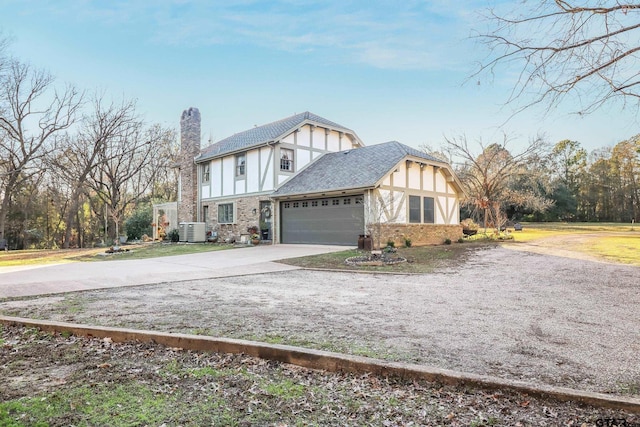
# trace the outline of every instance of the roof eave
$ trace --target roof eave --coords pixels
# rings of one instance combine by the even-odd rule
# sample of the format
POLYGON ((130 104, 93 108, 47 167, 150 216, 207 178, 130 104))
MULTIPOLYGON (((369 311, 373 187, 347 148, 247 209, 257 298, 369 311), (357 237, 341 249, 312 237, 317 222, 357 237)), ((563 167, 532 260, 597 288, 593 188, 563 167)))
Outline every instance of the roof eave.
POLYGON ((231 155, 233 155, 249 151, 249 150, 264 146, 268 146, 273 144, 277 142, 277 140, 266 140, 268 141, 263 141, 238 149, 224 152, 209 156, 204 156, 200 155, 195 158, 195 162, 199 163, 225 157, 231 155))
POLYGON ((360 192, 371 189, 375 188, 375 185, 367 185, 369 186, 353 187, 346 187, 334 189, 316 190, 305 192, 293 193, 289 193, 280 195, 276 194, 272 194, 271 198, 276 200, 286 198, 295 198, 302 197, 306 198, 311 197, 329 197, 335 195, 339 195, 349 193, 360 192))

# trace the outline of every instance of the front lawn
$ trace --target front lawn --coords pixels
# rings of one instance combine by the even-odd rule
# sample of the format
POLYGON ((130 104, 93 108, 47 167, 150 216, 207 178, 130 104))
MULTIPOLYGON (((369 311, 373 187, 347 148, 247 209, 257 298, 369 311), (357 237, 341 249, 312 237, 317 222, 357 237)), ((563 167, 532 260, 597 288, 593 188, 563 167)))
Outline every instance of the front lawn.
POLYGON ((125 252, 110 254, 105 253, 108 248, 63 249, 53 250, 27 250, 0 252, 0 267, 45 264, 64 263, 82 261, 86 262, 95 261, 102 261, 126 259, 141 259, 215 251, 233 248, 235 246, 226 244, 188 243, 147 243, 120 246, 125 252))
POLYGON ((285 264, 307 268, 322 269, 351 270, 375 272, 404 273, 421 274, 433 272, 436 268, 445 267, 452 267, 463 262, 470 253, 488 247, 496 246, 494 242, 476 242, 454 243, 446 245, 398 248, 396 255, 406 258, 407 262, 391 265, 374 266, 368 265, 354 267, 345 263, 346 258, 364 255, 368 252, 354 249, 325 254, 288 259, 279 261, 285 264))

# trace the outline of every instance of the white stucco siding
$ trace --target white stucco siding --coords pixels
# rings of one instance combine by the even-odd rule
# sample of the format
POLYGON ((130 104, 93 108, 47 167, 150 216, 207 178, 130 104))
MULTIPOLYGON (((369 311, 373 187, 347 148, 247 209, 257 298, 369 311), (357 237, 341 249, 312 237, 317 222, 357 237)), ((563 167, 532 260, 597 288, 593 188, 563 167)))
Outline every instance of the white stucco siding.
POLYGON ((210 190, 211 192, 211 186, 208 184, 201 186, 201 198, 206 198, 211 197, 210 190))
POLYGON ((393 172, 393 185, 396 187, 405 187, 406 185, 407 175, 406 166, 403 164, 398 167, 397 172, 393 172))
POLYGON ((210 171, 210 177, 211 187, 209 197, 220 197, 222 194, 222 163, 219 159, 211 162, 210 171))
POLYGON ((322 156, 323 154, 324 153, 316 152, 311 152, 312 161, 313 160, 314 160, 322 156))
POLYGON ((246 188, 247 180, 236 180, 235 183, 235 188, 234 190, 236 195, 241 195, 246 193, 246 188))
POLYGON ((383 179, 382 184, 384 186, 390 186, 391 184, 391 175, 388 175, 383 179))
POLYGON ((302 147, 309 147, 311 146, 310 135, 310 128, 307 124, 307 126, 303 126, 298 132, 297 137, 297 144, 302 147))
POLYGON ((290 175, 278 175, 278 185, 280 185, 290 177, 290 175))
POLYGON ((340 140, 340 151, 348 150, 353 148, 353 144, 350 138, 345 134, 343 134, 340 140))
POLYGON ((222 159, 222 195, 224 196, 233 195, 235 190, 235 156, 229 156, 222 159))
POLYGON ((435 175, 435 191, 443 193, 447 192, 447 184, 446 179, 440 171, 438 170, 435 175))
POLYGON ((272 146, 267 148, 263 148, 260 150, 261 164, 262 169, 260 178, 261 182, 261 186, 260 191, 270 191, 275 189, 274 180, 274 176, 273 172, 274 164, 273 154, 275 150, 272 146))
POLYGON ((311 159, 311 153, 309 150, 303 149, 300 149, 296 150, 295 160, 297 164, 295 167, 295 172, 299 171, 303 168, 308 164, 310 163, 311 159))
POLYGON ((447 215, 448 211, 448 207, 447 203, 449 198, 442 196, 437 196, 437 206, 435 206, 435 224, 446 224, 446 219, 445 215, 447 215))
POLYGON ((427 191, 434 191, 435 187, 434 182, 434 173, 433 166, 425 166, 422 170, 423 186, 422 190, 427 191))
POLYGON ((419 164, 411 163, 410 162, 410 166, 407 171, 408 177, 408 187, 411 189, 421 190, 421 169, 419 164))
POLYGON ((312 147, 315 149, 321 150, 325 150, 325 128, 318 127, 314 127, 313 129, 312 136, 312 147))
POLYGON ((330 132, 327 136, 327 150, 331 152, 336 152, 341 151, 340 144, 340 136, 338 132, 334 131, 330 131, 330 132))
POLYGON ((448 183, 447 186, 447 192, 450 194, 457 194, 455 188, 452 183, 448 183))
POLYGON ((449 213, 448 215, 450 219, 449 222, 451 224, 458 224, 460 220, 459 219, 459 211, 460 211, 458 202, 457 198, 449 197, 448 200, 449 213))
POLYGON ((374 210, 371 212, 382 212, 376 217, 375 213, 371 216, 374 222, 378 220, 384 223, 388 222, 395 223, 401 223, 406 221, 406 199, 404 191, 393 191, 385 189, 379 189, 376 194, 375 201, 376 205, 372 205, 368 208, 374 210))
POLYGON ((295 143, 295 132, 293 132, 281 139, 281 142, 294 145, 293 144, 295 143))
POLYGON ((408 221, 407 217, 407 213, 408 209, 407 206, 407 202, 408 198, 406 196, 403 200, 401 197, 402 193, 399 194, 397 205, 397 215, 394 221, 392 222, 399 223, 405 223, 408 221))
MULTIPOLYGON (((251 151, 247 153, 246 158, 246 165, 247 163, 246 172, 246 189, 248 193, 255 192, 259 191, 259 186, 260 182, 261 172, 260 150, 256 149, 251 151)), ((236 194, 240 194, 240 193, 236 188, 236 194)))

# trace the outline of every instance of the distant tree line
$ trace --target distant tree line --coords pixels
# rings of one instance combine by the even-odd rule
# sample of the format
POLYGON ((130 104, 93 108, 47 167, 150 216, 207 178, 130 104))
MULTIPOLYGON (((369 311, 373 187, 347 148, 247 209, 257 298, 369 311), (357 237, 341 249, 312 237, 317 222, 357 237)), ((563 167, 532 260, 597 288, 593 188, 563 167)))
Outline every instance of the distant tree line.
POLYGON ((125 232, 124 226, 126 218, 143 215, 148 219, 150 234, 151 202, 176 200, 177 171, 173 167, 177 152, 176 132, 158 125, 145 123, 136 110, 135 102, 130 100, 114 101, 101 94, 83 92, 71 85, 57 86, 51 74, 9 56, 6 40, 0 39, 0 238, 6 239, 11 249, 34 248, 85 247, 100 243, 108 244, 125 232))
POLYGON ((538 136, 516 152, 510 150, 513 141, 505 136, 501 141, 486 144, 481 141, 469 142, 466 137, 450 138, 438 153, 427 147, 423 147, 426 151, 452 163, 465 188, 465 194, 462 205, 462 218, 470 217, 481 224, 491 227, 503 226, 507 221, 575 221, 598 222, 629 222, 640 219, 640 134, 612 146, 601 148, 588 153, 577 141, 563 140, 551 145, 538 136))
MULTIPOLYGON (((493 79, 507 74, 516 78, 506 103, 515 108, 515 115, 535 105, 546 105, 549 111, 571 99, 575 113, 584 116, 601 108, 619 105, 637 120, 640 103, 640 72, 637 65, 640 58, 640 3, 610 0, 534 0, 486 10, 484 23, 489 25, 476 31, 477 40, 483 42, 488 49, 488 54, 472 77, 479 85, 483 76, 493 79)), ((563 140, 550 147, 536 141, 519 153, 510 153, 503 141, 495 144, 472 144, 478 151, 470 150, 465 138, 448 140, 445 149, 457 159, 459 172, 466 182, 465 214, 499 223, 505 218, 542 220, 631 222, 640 218, 640 196, 638 186, 640 166, 640 135, 636 135, 611 147, 604 147, 589 153, 574 140, 563 140)))

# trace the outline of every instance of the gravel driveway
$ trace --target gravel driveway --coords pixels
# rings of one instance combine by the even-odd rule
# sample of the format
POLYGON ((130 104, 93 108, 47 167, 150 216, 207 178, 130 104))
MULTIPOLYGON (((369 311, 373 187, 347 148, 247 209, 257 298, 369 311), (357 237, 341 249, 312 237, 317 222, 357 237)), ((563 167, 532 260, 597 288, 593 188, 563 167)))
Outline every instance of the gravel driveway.
POLYGON ((0 302, 0 314, 155 330, 175 331, 271 341, 427 364, 439 367, 587 390, 640 396, 640 268, 512 250, 507 247, 493 247, 473 252, 462 266, 420 276, 346 273, 297 270, 256 275, 110 289, 0 302))

